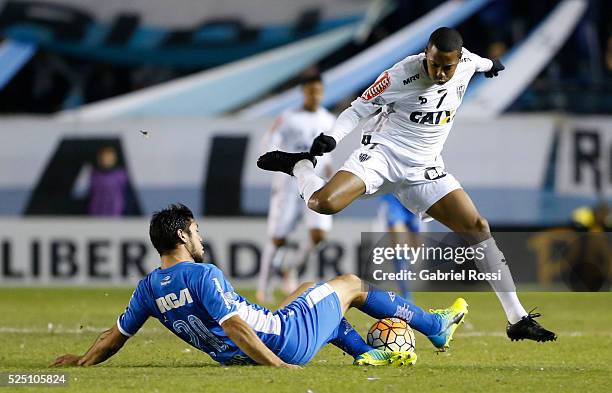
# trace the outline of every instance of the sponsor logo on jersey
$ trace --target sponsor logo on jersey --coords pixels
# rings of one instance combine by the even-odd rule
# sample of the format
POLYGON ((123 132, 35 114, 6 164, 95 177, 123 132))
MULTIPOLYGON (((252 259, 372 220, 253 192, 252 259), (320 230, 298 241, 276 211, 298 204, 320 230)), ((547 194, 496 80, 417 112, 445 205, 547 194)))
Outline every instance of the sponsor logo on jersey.
POLYGON ((218 279, 216 277, 211 280, 214 282, 217 291, 221 296, 224 302, 227 309, 231 309, 231 303, 226 294, 223 290, 221 285, 218 279))
POLYGON ((430 180, 436 180, 438 179, 446 176, 446 174, 442 168, 438 167, 428 167, 430 168, 426 168, 424 175, 425 179, 430 180))
POLYGON ((187 288, 184 288, 179 291, 178 295, 174 293, 170 293, 162 297, 155 299, 155 301, 158 307, 159 311, 163 314, 168 311, 181 307, 187 304, 193 303, 193 300, 187 288))
POLYGON ((235 304, 237 301, 237 296, 235 292, 226 292, 222 294, 224 295, 223 296, 225 300, 225 301, 231 304, 235 304))
POLYGON ((458 99, 461 100, 465 92, 466 85, 459 85, 456 91, 458 99))
POLYGON ((426 112, 416 111, 411 113, 409 117, 412 122, 419 124, 441 125, 449 123, 453 120, 456 112, 456 110, 442 110, 444 111, 430 112, 426 112))
POLYGON ((407 85, 413 82, 414 81, 418 80, 420 78, 420 74, 417 74, 413 75, 404 80, 403 79, 403 84, 406 85, 407 85))
POLYGON ((422 96, 419 96, 418 98, 420 102, 421 105, 425 104, 426 102, 427 104, 427 98, 422 96))
POLYGON ((470 63, 472 60, 472 59, 468 57, 462 57, 462 60, 461 58, 460 63, 467 62, 469 61, 470 63))
POLYGON ((368 154, 362 153, 359 156, 359 161, 362 162, 363 162, 369 159, 371 157, 368 154))
POLYGON ((390 86, 391 82, 389 74, 386 70, 381 77, 377 80, 362 94, 361 98, 367 101, 369 101, 378 96, 382 93, 390 86))
POLYGON ((160 284, 162 285, 160 286, 164 286, 169 284, 170 282, 171 284, 171 277, 172 276, 169 275, 165 276, 162 280, 160 284))

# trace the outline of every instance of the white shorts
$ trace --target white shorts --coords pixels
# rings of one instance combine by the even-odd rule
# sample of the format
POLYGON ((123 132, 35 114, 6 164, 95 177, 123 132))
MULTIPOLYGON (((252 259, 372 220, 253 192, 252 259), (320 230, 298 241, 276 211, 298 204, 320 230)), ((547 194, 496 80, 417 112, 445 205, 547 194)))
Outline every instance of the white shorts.
POLYGON ((299 196, 299 192, 296 179, 284 175, 274 178, 268 216, 268 235, 273 238, 286 238, 295 228, 300 219, 304 216, 306 225, 308 229, 317 229, 328 231, 332 229, 332 216, 317 213, 307 208, 303 199, 299 196))
POLYGON ((444 170, 444 164, 440 156, 431 166, 417 166, 405 164, 397 152, 385 145, 379 144, 368 144, 354 151, 339 170, 350 172, 362 179, 366 187, 365 195, 370 196, 377 194, 394 193, 403 205, 422 219, 427 218, 425 212, 434 204, 447 194, 461 187, 460 183, 453 176, 444 170))

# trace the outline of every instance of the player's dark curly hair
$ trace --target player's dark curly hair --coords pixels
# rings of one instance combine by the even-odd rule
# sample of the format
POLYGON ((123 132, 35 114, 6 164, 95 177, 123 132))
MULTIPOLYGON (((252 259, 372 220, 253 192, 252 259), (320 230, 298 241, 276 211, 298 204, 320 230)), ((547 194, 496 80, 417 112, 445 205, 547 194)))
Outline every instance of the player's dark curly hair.
POLYGON ((174 250, 181 241, 176 232, 180 229, 190 234, 189 227, 194 218, 192 211, 184 205, 180 204, 173 204, 162 210, 155 212, 151 218, 149 232, 150 238, 153 245, 160 255, 163 255, 174 250))
POLYGON ((435 45, 438 50, 444 52, 450 52, 457 51, 461 52, 463 44, 463 39, 460 33, 456 30, 451 28, 445 27, 440 27, 433 32, 430 36, 428 44, 428 47, 434 45, 435 45))

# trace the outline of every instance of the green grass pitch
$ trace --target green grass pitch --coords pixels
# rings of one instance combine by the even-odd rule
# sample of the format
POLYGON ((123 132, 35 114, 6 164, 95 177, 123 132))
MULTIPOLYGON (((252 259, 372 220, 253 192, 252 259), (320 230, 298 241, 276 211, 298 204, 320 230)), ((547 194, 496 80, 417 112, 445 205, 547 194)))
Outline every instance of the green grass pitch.
MULTIPOLYGON (((208 356, 188 346, 163 328, 158 321, 151 319, 135 337, 129 340, 121 351, 107 362, 88 368, 66 368, 71 378, 67 387, 0 387, 0 391, 26 392, 30 391, 145 392, 305 392, 495 392, 500 391, 523 392, 609 392, 612 384, 612 293, 523 293, 521 297, 526 306, 538 306, 544 317, 540 319, 544 325, 558 332, 560 338, 556 343, 510 342, 504 335, 504 316, 493 293, 465 293, 465 297, 470 305, 467 323, 458 330, 449 352, 437 354, 425 338, 417 333, 417 351, 419 358, 416 367, 354 367, 351 358, 332 346, 327 346, 302 370, 292 371, 250 366, 222 367, 212 362, 208 356)), ((97 288, 75 289, 0 288, 1 321, 0 326, 0 372, 44 372, 57 370, 47 368, 47 364, 58 355, 65 353, 83 353, 101 330, 112 325, 129 300, 131 289, 111 289, 97 288)), ((451 303, 456 295, 451 293, 417 293, 415 301, 425 307, 441 307, 451 303)), ((348 317, 362 334, 374 320, 357 311, 351 311, 348 317)))

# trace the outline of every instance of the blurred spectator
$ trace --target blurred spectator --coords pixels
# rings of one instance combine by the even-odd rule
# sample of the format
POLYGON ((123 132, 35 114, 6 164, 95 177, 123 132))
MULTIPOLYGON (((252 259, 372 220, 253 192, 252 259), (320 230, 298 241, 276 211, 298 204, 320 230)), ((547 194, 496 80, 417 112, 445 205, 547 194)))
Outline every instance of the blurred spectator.
POLYGON ((579 232, 587 232, 579 234, 577 238, 566 247, 565 254, 566 264, 564 278, 573 291, 593 291, 608 290, 611 275, 612 251, 610 244, 610 239, 606 232, 611 228, 609 206, 603 202, 593 207, 580 207, 572 212, 572 222, 575 229, 579 232))
MULTIPOLYGON (((187 69, 169 66, 96 62, 95 58, 82 58, 55 51, 50 47, 43 47, 0 93, 0 113, 45 113, 73 107, 134 91, 198 71, 203 68, 187 69)), ((612 18, 612 0, 588 0, 586 13, 556 56, 532 84, 513 104, 509 111, 542 111, 557 110, 578 113, 612 113, 612 18)), ((560 4, 561 0, 490 0, 484 8, 457 27, 464 37, 467 47, 474 52, 490 58, 500 58, 526 39, 543 20, 560 4)), ((396 9, 374 27, 366 42, 351 42, 317 63, 323 72, 387 37, 442 4, 446 0, 395 0, 396 9)), ((296 80, 291 79, 281 84, 274 92, 293 86, 296 80)))
POLYGON ((495 41, 497 42, 493 42, 489 45, 487 53, 487 57, 491 59, 500 59, 507 52, 507 48, 506 44, 502 41, 495 41))
POLYGON ((592 232, 604 232, 612 229, 612 222, 608 205, 604 202, 603 202, 595 206, 583 206, 576 209, 572 213, 572 225, 578 230, 592 232))
POLYGON ((96 167, 93 169, 90 180, 90 197, 88 209, 88 213, 93 216, 120 216, 125 213, 126 199, 126 194, 128 183, 128 178, 126 169, 118 165, 118 155, 116 149, 111 146, 107 146, 100 149, 97 154, 97 160, 96 167))

